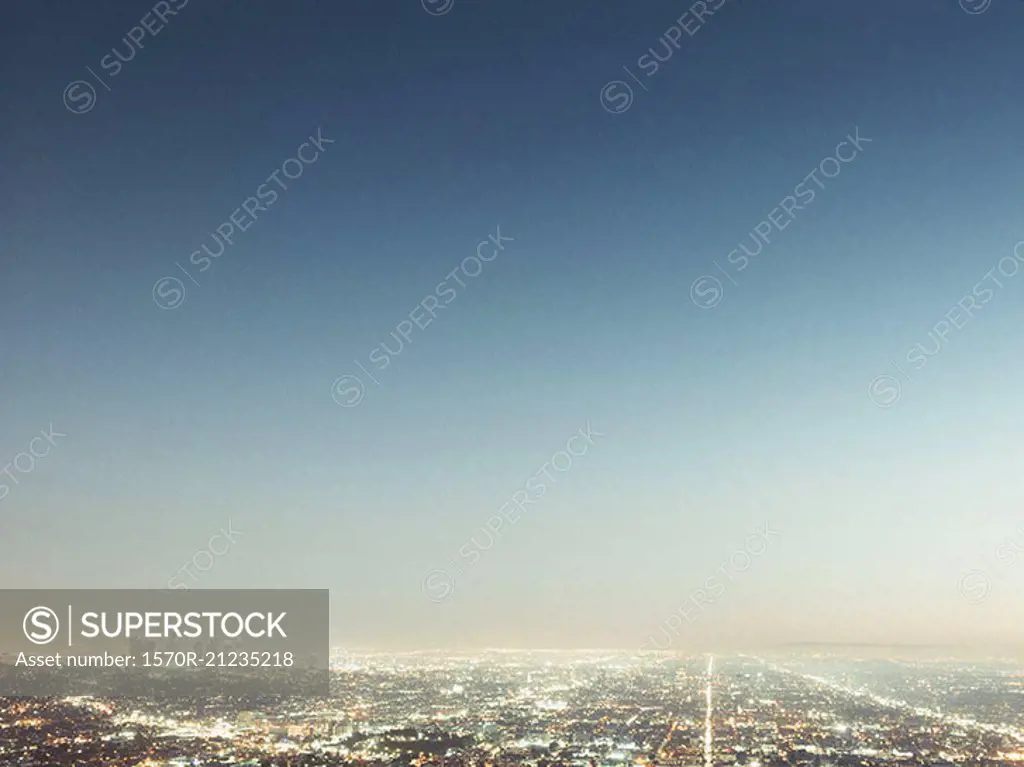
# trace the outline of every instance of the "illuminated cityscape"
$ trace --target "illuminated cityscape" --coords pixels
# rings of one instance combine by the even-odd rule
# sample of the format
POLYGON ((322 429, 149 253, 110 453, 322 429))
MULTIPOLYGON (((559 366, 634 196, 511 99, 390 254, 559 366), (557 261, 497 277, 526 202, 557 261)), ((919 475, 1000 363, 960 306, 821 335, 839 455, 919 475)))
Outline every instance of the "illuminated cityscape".
POLYGON ((0 11, 0 329, 0 767, 1024 767, 1024 217, 1021 212, 1024 0, 6 0, 0 11))
POLYGON ((147 700, 78 698, 5 701, 0 709, 0 764, 13 766, 132 765, 360 765, 364 767, 708 767, 719 765, 992 765, 1024 762, 1024 674, 1010 662, 857 660, 823 655, 641 658, 629 653, 592 651, 491 651, 474 654, 356 654, 335 650, 330 698, 268 702, 265 708, 236 709, 230 700, 213 697, 188 703, 163 704, 147 700))

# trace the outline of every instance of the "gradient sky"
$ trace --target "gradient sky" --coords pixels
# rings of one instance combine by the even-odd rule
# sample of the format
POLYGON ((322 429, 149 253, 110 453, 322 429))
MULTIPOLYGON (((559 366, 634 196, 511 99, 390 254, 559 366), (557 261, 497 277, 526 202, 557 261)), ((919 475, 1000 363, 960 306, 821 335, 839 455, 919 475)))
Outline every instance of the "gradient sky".
POLYGON ((161 587, 230 520, 243 535, 193 586, 201 588, 330 588, 337 640, 352 647, 638 647, 767 519, 782 534, 674 641, 678 650, 789 641, 1011 643, 1020 639, 1024 561, 1000 567, 995 550, 1024 527, 1024 406, 1020 395, 1024 273, 1015 276, 914 376, 893 408, 874 406, 867 387, 917 344, 1024 236, 1020 83, 1024 2, 1000 0, 972 15, 955 0, 730 0, 648 78, 636 63, 688 7, 668 0, 457 0, 449 12, 433 16, 416 0, 189 2, 107 84, 88 113, 71 113, 61 95, 69 82, 105 74, 99 63, 153 6, 145 2, 68 3, 28 0, 6 4, 0 29, 0 296, 0 466, 51 424, 66 436, 0 499, 0 583, 10 588, 161 587), (872 141, 706 310, 690 301, 690 285, 737 245, 856 126, 872 141), (497 225, 512 242, 379 374, 357 407, 339 407, 331 386, 371 352, 497 225), (435 603, 424 595, 424 576, 446 562, 588 420, 603 436, 435 603), (201 276, 187 259, 318 128, 336 142, 201 276), (616 78, 632 83, 636 100, 620 115, 602 108, 601 88, 616 78), (184 279, 186 302, 171 311, 155 305, 153 283, 168 275, 184 279), (981 602, 957 585, 971 568, 989 573, 992 593, 981 602))

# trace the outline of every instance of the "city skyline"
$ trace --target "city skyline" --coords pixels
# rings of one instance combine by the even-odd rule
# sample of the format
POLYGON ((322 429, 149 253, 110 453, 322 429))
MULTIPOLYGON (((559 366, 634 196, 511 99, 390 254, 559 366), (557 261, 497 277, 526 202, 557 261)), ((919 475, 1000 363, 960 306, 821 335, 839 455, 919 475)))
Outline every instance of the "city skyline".
POLYGON ((492 654, 461 657, 338 656, 329 698, 270 700, 252 707, 217 697, 200 703, 72 697, 26 703, 0 699, 0 712, 25 734, 17 741, 0 727, 0 759, 45 759, 59 767, 69 764, 64 744, 74 737, 75 755, 86 763, 180 765, 199 758, 203 764, 360 765, 579 767, 676 767, 726 765, 771 766, 853 764, 872 767, 894 764, 930 766, 950 764, 991 767, 1024 761, 1022 711, 1011 703, 1023 685, 1019 665, 946 663, 793 656, 779 662, 753 656, 690 656, 659 660, 571 655, 556 659, 492 654))

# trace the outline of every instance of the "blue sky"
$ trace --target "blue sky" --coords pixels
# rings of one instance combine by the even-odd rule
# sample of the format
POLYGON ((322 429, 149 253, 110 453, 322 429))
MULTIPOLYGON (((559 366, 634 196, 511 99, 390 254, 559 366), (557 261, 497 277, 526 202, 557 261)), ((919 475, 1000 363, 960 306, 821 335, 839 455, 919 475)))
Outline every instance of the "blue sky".
POLYGON ((5 11, 2 142, 0 465, 14 460, 50 423, 63 437, 0 497, 0 581, 12 587, 162 587, 230 520, 244 535, 195 582, 195 588, 330 587, 338 640, 354 646, 638 646, 767 519, 782 533, 677 640, 680 648, 804 641, 1007 643, 1018 634, 1022 564, 991 572, 991 595, 976 601, 957 587, 965 571, 998 565, 995 551, 1021 524, 1019 353, 1024 275, 1011 276, 909 381, 895 367, 959 301, 1024 240, 1020 207, 1019 2, 996 0, 982 13, 967 13, 956 0, 846 3, 728 1, 669 49, 658 42, 688 9, 687 3, 466 2, 435 16, 415 1, 175 4, 179 10, 152 36, 152 4, 21 4, 5 11), (423 578, 460 560, 460 548, 588 421, 603 435, 435 602, 423 578), (855 129, 871 140, 730 284, 715 267, 855 129), (188 258, 318 130, 332 141, 204 273, 188 258), (417 327, 385 370, 372 370, 368 357, 412 312, 498 228, 510 241, 426 328, 417 327), (690 288, 701 275, 718 275, 725 293, 712 309, 695 306, 690 288), (902 394, 891 408, 873 404, 868 387, 878 375, 894 375, 902 394), (360 376, 365 394, 355 407, 339 407, 331 388, 344 375, 360 376), (610 113, 602 89, 619 78, 634 89, 628 110, 610 113), (186 300, 171 310, 154 302, 155 283, 180 278, 186 300), (101 62, 116 48, 128 59, 131 29, 142 44, 114 75, 101 62), (636 63, 651 48, 668 57, 650 77, 636 63))

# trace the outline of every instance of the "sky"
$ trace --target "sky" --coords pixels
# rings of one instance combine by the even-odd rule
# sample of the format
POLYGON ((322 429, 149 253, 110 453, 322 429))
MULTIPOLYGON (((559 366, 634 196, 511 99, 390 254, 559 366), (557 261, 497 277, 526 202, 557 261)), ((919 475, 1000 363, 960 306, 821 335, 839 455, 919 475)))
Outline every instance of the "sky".
POLYGON ((400 0, 57 3, 25 0, 5 5, 0 32, 0 393, 0 585, 21 588, 330 588, 334 640, 349 648, 600 647, 696 650, 806 642, 1020 645, 1024 535, 1021 361, 1024 244, 1019 85, 1024 4, 1013 0, 821 0, 603 3, 580 0, 400 0))

